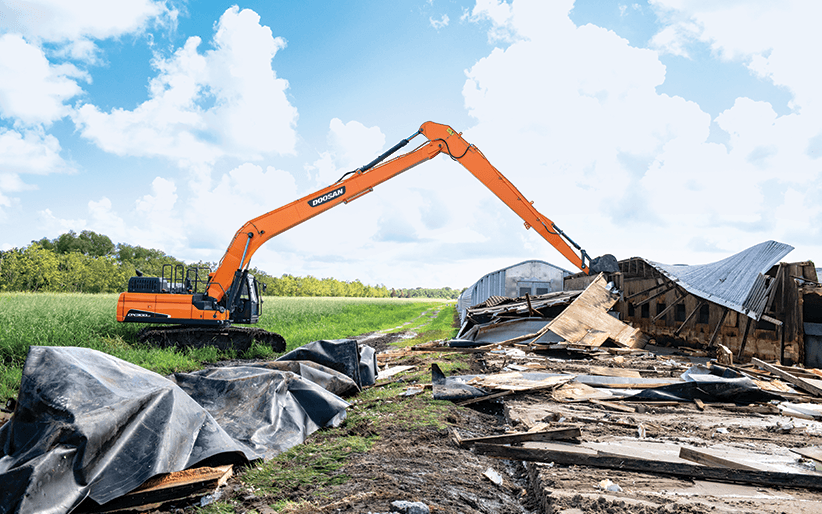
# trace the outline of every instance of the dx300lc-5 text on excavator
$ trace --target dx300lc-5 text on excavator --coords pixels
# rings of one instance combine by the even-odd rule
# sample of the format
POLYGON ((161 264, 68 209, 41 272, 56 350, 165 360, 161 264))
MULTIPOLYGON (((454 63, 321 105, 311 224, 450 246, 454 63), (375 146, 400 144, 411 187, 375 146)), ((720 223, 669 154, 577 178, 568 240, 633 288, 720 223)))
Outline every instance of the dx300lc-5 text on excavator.
POLYGON ((411 136, 403 140, 365 166, 347 173, 332 185, 253 219, 238 230, 216 269, 212 271, 205 268, 164 267, 160 277, 133 276, 129 281, 128 291, 120 295, 117 310, 117 321, 158 324, 165 325, 142 330, 141 339, 164 345, 233 347, 241 351, 247 349, 253 340, 270 345, 278 352, 284 349, 286 343, 280 335, 259 329, 239 328, 230 325, 256 323, 261 313, 261 299, 259 285, 248 271, 250 261, 256 250, 269 239, 342 203, 347 203, 373 190, 375 186, 443 153, 460 163, 524 220, 526 229, 533 228, 582 272, 616 271, 616 259, 610 255, 592 259, 549 219, 538 212, 533 206, 484 156, 475 146, 468 143, 451 127, 427 121, 411 136), (412 151, 382 162, 418 135, 424 135, 428 140, 412 151))

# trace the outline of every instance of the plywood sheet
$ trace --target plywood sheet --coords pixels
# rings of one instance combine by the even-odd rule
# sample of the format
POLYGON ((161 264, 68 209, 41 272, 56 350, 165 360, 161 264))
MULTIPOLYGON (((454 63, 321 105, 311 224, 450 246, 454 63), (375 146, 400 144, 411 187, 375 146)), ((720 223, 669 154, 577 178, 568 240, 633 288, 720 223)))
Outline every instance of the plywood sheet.
POLYGON ((593 347, 599 346, 609 339, 624 347, 639 348, 643 345, 640 331, 628 325, 608 314, 608 310, 616 303, 618 296, 609 290, 604 276, 600 274, 564 311, 545 327, 563 338, 569 343, 593 347))

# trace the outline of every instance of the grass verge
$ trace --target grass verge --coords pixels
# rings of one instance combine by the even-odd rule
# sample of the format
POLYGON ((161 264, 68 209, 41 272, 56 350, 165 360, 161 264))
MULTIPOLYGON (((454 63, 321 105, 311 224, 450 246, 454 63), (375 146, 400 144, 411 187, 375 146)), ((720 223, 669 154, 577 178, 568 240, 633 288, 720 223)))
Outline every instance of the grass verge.
MULTIPOLYGON (((117 294, 15 293, 0 293, 0 399, 16 396, 19 389, 23 365, 30 346, 75 346, 96 349, 164 375, 198 369, 205 363, 240 357, 234 351, 221 352, 213 348, 193 349, 160 349, 136 343, 136 335, 143 325, 131 323, 117 323, 115 315, 117 294)), ((282 334, 287 340, 289 350, 318 339, 336 339, 373 331, 390 329, 417 317, 423 312, 442 303, 389 299, 353 298, 298 298, 266 297, 259 327, 282 334)), ((269 348, 255 345, 242 357, 257 358, 273 358, 277 355, 269 348)))

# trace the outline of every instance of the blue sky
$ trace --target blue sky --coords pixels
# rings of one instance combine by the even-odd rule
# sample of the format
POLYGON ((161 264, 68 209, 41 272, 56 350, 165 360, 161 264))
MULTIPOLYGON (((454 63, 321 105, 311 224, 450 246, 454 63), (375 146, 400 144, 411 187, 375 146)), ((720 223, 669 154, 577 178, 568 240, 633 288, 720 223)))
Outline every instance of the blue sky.
MULTIPOLYGON (((789 260, 812 260, 821 255, 822 189, 822 76, 812 57, 822 45, 816 26, 822 5, 814 1, 705 2, 694 0, 611 1, 451 0, 252 2, 122 0, 115 6, 102 0, 78 2, 0 0, 0 250, 70 231, 93 230, 119 242, 155 248, 189 261, 218 261, 236 230, 247 220, 333 182, 343 173, 367 162, 429 120, 451 125, 477 146, 535 205, 592 255, 641 256, 665 263, 709 263, 770 238, 796 246, 789 260)), ((271 274, 311 275, 399 287, 466 287, 485 273, 527 259, 543 259, 570 270, 574 268, 456 163, 440 157, 388 182, 357 202, 339 207, 273 239, 255 255, 252 264, 271 274)))

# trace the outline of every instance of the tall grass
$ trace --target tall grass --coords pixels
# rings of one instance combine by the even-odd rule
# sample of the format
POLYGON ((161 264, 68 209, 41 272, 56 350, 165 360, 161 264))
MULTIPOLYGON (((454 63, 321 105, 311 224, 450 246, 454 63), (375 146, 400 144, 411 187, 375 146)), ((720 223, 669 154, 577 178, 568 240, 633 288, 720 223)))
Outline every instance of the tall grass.
MULTIPOLYGON (((221 352, 213 348, 196 349, 159 349, 137 344, 136 334, 143 326, 139 324, 117 323, 115 315, 117 294, 17 293, 0 293, 0 398, 16 396, 26 355, 30 346, 76 346, 96 349, 162 374, 198 369, 205 363, 238 356, 233 351, 221 352)), ((440 302, 391 299, 346 298, 269 298, 264 299, 263 314, 258 327, 283 334, 290 350, 317 339, 336 339, 373 331, 393 328, 418 316, 440 302)), ((271 349, 255 345, 244 357, 275 357, 271 349)))

